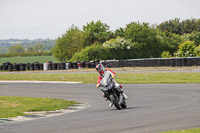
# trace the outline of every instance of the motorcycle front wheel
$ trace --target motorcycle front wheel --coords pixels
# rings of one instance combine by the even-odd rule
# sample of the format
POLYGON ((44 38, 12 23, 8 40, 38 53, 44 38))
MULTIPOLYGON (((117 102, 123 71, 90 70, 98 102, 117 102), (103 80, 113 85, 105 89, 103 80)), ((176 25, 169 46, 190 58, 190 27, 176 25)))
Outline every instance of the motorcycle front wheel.
POLYGON ((121 106, 123 109, 127 108, 126 101, 124 99, 124 101, 121 105, 121 106))
POLYGON ((110 100, 119 111, 121 108, 120 104, 119 103, 116 98, 115 98, 113 94, 110 94, 109 98, 110 100))

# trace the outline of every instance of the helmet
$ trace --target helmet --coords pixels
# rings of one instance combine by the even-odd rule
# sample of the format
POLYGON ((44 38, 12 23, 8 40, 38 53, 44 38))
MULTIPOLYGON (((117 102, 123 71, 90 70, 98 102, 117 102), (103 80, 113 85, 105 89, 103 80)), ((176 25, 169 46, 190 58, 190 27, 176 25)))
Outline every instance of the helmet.
POLYGON ((103 74, 105 70, 103 65, 102 64, 98 64, 96 67, 96 69, 99 74, 103 74))

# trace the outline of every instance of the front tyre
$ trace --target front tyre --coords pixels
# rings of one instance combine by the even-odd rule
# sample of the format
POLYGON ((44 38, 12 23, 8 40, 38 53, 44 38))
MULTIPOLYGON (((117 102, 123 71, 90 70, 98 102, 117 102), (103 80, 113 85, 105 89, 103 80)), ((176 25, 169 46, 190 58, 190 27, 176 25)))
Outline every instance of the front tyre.
POLYGON ((110 94, 109 98, 110 100, 119 111, 121 108, 120 104, 119 103, 116 98, 115 98, 113 94, 110 94))
POLYGON ((124 99, 124 101, 121 105, 121 106, 123 109, 127 108, 126 101, 124 99))

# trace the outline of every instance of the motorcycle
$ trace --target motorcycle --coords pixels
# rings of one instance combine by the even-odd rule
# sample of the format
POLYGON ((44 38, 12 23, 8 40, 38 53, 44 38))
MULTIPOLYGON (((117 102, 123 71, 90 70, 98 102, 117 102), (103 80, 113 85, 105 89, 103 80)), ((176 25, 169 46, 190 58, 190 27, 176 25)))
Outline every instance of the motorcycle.
POLYGON ((105 97, 107 98, 106 101, 109 100, 118 110, 123 109, 125 109, 127 107, 125 99, 121 93, 120 92, 120 91, 115 88, 114 89, 114 85, 113 78, 110 76, 112 75, 107 72, 105 72, 105 75, 100 82, 100 88, 102 92, 103 92, 105 97))

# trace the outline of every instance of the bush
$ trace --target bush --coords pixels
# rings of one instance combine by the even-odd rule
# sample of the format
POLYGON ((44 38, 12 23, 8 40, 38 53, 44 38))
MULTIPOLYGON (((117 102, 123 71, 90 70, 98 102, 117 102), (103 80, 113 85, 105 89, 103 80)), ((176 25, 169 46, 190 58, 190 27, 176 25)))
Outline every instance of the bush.
POLYGON ((194 52, 196 56, 200 56, 200 45, 198 46, 194 49, 194 52))
POLYGON ((116 59, 118 60, 123 59, 127 59, 140 58, 142 55, 142 51, 143 53, 141 46, 142 43, 134 42, 130 42, 130 41, 120 37, 115 38, 117 39, 110 39, 110 40, 105 42, 103 45, 103 47, 107 49, 109 52, 110 50, 110 55, 108 56, 109 58, 107 59, 116 59))
POLYGON ((191 57, 195 56, 195 55, 194 51, 195 47, 194 41, 185 41, 185 42, 179 45, 179 48, 176 54, 176 56, 181 57, 191 57))
POLYGON ((82 52, 75 53, 73 57, 72 56, 71 61, 75 62, 76 61, 86 61, 99 60, 103 60, 108 59, 109 51, 104 48, 103 47, 99 45, 94 44, 91 46, 89 46, 82 50, 80 51, 82 52))
POLYGON ((164 51, 161 56, 163 58, 170 58, 171 56, 170 52, 168 51, 164 51))

